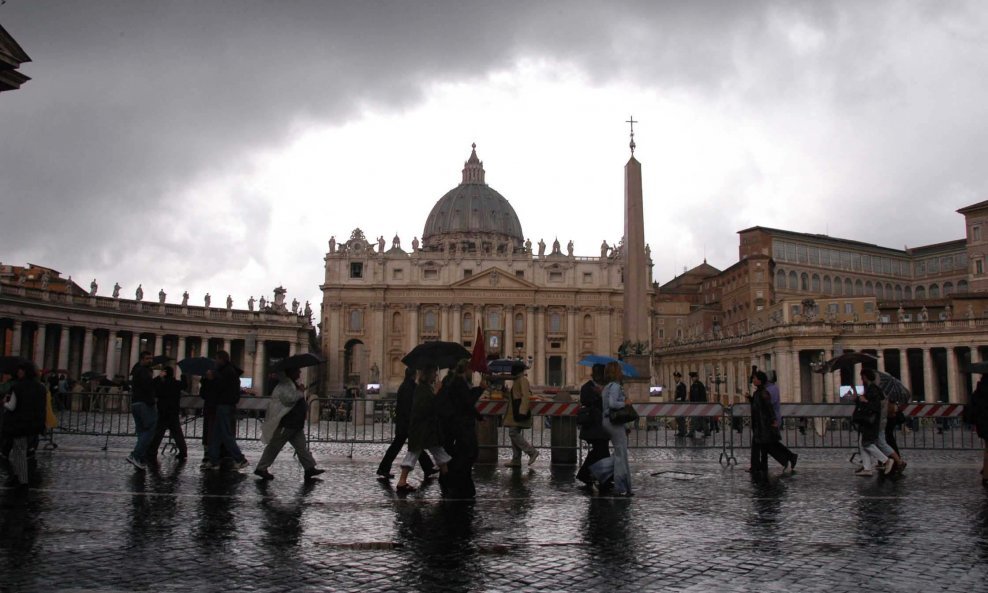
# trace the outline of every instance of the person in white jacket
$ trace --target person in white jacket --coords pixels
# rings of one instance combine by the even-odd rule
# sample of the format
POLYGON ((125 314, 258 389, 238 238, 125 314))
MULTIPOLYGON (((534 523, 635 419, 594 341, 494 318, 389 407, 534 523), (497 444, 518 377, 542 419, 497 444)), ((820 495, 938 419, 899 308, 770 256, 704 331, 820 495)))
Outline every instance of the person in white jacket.
POLYGON ((316 462, 308 449, 304 433, 307 405, 303 390, 297 383, 300 376, 300 369, 289 369, 284 371, 284 375, 274 389, 268 406, 264 423, 262 427, 261 440, 266 446, 253 473, 265 480, 271 480, 275 478, 268 470, 285 444, 290 443, 295 450, 298 458, 304 469, 304 478, 308 480, 326 471, 316 467, 316 462))

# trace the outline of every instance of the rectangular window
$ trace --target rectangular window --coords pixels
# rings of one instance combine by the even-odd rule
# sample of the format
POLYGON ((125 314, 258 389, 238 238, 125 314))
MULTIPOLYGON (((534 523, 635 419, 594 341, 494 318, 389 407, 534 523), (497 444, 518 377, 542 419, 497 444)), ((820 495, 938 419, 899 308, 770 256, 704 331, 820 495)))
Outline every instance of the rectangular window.
POLYGON ((932 275, 939 273, 939 263, 937 258, 932 258, 927 261, 927 268, 928 274, 932 275))
POLYGON ((839 311, 839 304, 837 303, 830 303, 827 308, 829 313, 837 314, 839 311))
POLYGON ((797 256, 798 262, 803 264, 807 263, 808 259, 807 246, 803 245, 797 245, 797 256))
POLYGON ((864 305, 864 309, 865 313, 873 313, 874 311, 874 303, 870 302, 865 302, 864 305))
POLYGON ((463 276, 464 278, 468 278, 472 276, 472 269, 464 269, 463 272, 463 276))
POLYGON ((791 314, 795 316, 795 315, 799 315, 801 310, 801 306, 799 305, 792 305, 791 308, 791 314))
POLYGON ((953 268, 953 256, 948 256, 940 258, 940 264, 942 272, 950 272, 953 268))
POLYGON ((403 278, 403 274, 404 270, 402 269, 395 269, 393 270, 392 271, 392 276, 393 280, 402 280, 403 278))
POLYGON ((852 314, 854 311, 853 303, 847 302, 845 303, 844 304, 844 312, 847 314, 852 314))
POLYGON ((888 258, 882 258, 882 273, 886 274, 890 274, 892 271, 892 261, 888 258))
POLYGON ((852 269, 856 271, 860 271, 862 269, 862 265, 861 258, 860 254, 852 254, 852 269))
POLYGON ((851 254, 845 251, 841 251, 840 256, 841 268, 846 269, 851 269, 851 254))
POLYGON ((790 243, 786 242, 785 245, 786 260, 793 262, 797 261, 796 249, 796 245, 794 243, 790 243))
POLYGON ((976 225, 972 227, 972 241, 976 242, 980 242, 982 240, 981 229, 980 225, 976 225))
POLYGON ((785 250, 784 243, 780 241, 773 241, 773 258, 778 261, 785 261, 785 250))
POLYGON ((591 284, 593 281, 593 274, 590 272, 584 272, 583 275, 583 280, 584 284, 591 284))
POLYGON ((980 276, 984 274, 984 264, 982 259, 977 259, 979 260, 975 260, 975 274, 980 276))
POLYGON ((549 271, 549 282, 563 282, 563 273, 558 271, 549 271))
POLYGON ((524 348, 524 342, 522 342, 518 341, 520 342, 515 342, 515 349, 518 350, 523 350, 524 348))
POLYGON ((360 262, 351 262, 350 267, 350 278, 354 279, 358 279, 362 278, 363 264, 360 262))
POLYGON ((925 262, 921 261, 915 263, 915 276, 921 276, 926 274, 926 267, 925 262))
POLYGON ((809 254, 809 263, 815 265, 819 265, 820 255, 820 251, 818 247, 809 247, 808 256, 809 254))
POLYGON ((524 278, 524 271, 522 270, 516 270, 515 272, 515 276, 518 278, 524 278))
POLYGON ((438 269, 423 269, 423 278, 427 280, 433 280, 438 279, 438 269))
POLYGON ((864 254, 866 255, 862 255, 861 260, 862 270, 865 272, 872 272, 872 260, 871 256, 864 254))

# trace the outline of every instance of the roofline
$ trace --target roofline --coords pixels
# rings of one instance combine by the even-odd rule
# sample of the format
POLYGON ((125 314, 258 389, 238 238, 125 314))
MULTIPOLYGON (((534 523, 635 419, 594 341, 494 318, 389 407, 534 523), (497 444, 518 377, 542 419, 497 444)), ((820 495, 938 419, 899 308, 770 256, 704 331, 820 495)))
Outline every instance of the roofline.
POLYGON ((961 214, 965 214, 979 210, 984 209, 988 209, 988 200, 985 200, 956 210, 956 212, 961 214))
POLYGON ((826 235, 799 232, 760 226, 755 226, 738 231, 738 234, 754 231, 761 231, 784 236, 832 242, 858 246, 894 254, 901 257, 908 257, 918 252, 946 247, 962 246, 966 244, 966 239, 958 239, 901 250, 854 240, 833 237, 826 235))

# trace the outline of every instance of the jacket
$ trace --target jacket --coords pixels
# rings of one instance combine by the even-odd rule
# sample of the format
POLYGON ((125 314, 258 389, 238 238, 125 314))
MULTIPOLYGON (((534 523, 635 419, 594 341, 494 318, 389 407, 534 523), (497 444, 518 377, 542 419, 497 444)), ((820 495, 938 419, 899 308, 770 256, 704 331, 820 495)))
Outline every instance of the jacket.
POLYGON ((471 386, 462 375, 456 375, 446 387, 446 401, 449 407, 448 414, 451 421, 457 424, 473 424, 477 418, 476 403, 483 392, 483 388, 471 386))
POLYGON ((14 398, 15 406, 13 410, 4 410, 3 433, 5 437, 18 437, 33 436, 45 432, 45 419, 47 390, 41 382, 31 379, 13 382, 10 392, 14 398))
POLYGON ((283 375, 272 392, 271 399, 268 404, 261 432, 261 441, 265 444, 269 443, 275 434, 283 419, 300 401, 304 401, 304 394, 297 387, 292 379, 283 375))
POLYGON ((148 405, 155 405, 155 397, 152 372, 149 366, 138 363, 134 365, 131 371, 131 403, 144 403, 148 405))
POLYGON ((760 386, 753 394, 751 400, 751 415, 752 443, 767 444, 780 441, 781 437, 770 395, 765 386, 760 386))
POLYGON ((674 401, 685 402, 687 399, 687 389, 685 385, 682 381, 677 381, 675 389, 674 401))
POLYGON ((874 422, 867 424, 859 424, 858 429, 860 433, 862 441, 866 443, 875 441, 878 437, 880 428, 880 420, 882 404, 884 397, 879 387, 876 384, 872 383, 865 387, 864 399, 859 398, 856 404, 855 413, 862 409, 873 415, 874 422))
POLYGON ((243 373, 233 365, 229 363, 217 368, 216 373, 216 401, 217 405, 236 405, 240 399, 240 385, 239 376, 243 373))
POLYGON ((426 449, 440 445, 440 435, 436 396, 431 385, 418 383, 414 393, 410 419, 408 437, 408 452, 420 452, 426 449))
POLYGON ((602 424, 603 409, 602 388, 596 382, 591 379, 584 384, 581 388, 580 395, 580 402, 581 408, 589 410, 590 424, 580 427, 580 438, 587 441, 594 440, 608 439, 609 435, 605 430, 602 424))
POLYGON ((988 441, 988 382, 983 376, 978 383, 971 395, 971 421, 975 426, 979 437, 988 441))
POLYGON ((159 414, 163 416, 174 415, 178 415, 180 408, 181 391, 183 387, 183 383, 173 377, 168 378, 160 376, 153 379, 153 387, 158 407, 159 414))
POLYGON ((528 380, 523 374, 514 379, 509 395, 509 404, 502 424, 507 427, 528 428, 532 427, 532 420, 530 415, 527 419, 519 420, 515 419, 513 402, 518 400, 518 413, 521 415, 528 414, 530 409, 532 392, 528 380))
POLYGON ((707 402, 707 394, 706 389, 702 382, 698 381, 694 381, 690 386, 689 399, 690 402, 707 402))
POLYGON ((609 418, 611 410, 618 410, 624 408, 626 401, 626 396, 620 383, 613 380, 605 386, 602 394, 603 412, 603 423, 607 431, 620 430, 625 430, 624 425, 611 425, 609 418))
POLYGON ((400 385, 397 392, 394 422, 395 422, 395 433, 408 433, 416 383, 414 379, 406 379, 400 385))

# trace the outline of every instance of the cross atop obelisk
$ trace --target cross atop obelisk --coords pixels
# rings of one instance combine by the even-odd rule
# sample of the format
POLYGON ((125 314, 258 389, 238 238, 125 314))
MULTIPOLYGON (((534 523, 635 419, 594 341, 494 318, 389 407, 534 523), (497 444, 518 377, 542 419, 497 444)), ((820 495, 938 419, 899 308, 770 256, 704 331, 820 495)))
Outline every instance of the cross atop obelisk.
POLYGON ((636 145, 634 139, 634 124, 639 122, 633 119, 633 116, 629 116, 629 120, 624 123, 630 123, 630 142, 629 147, 633 156, 636 145))

